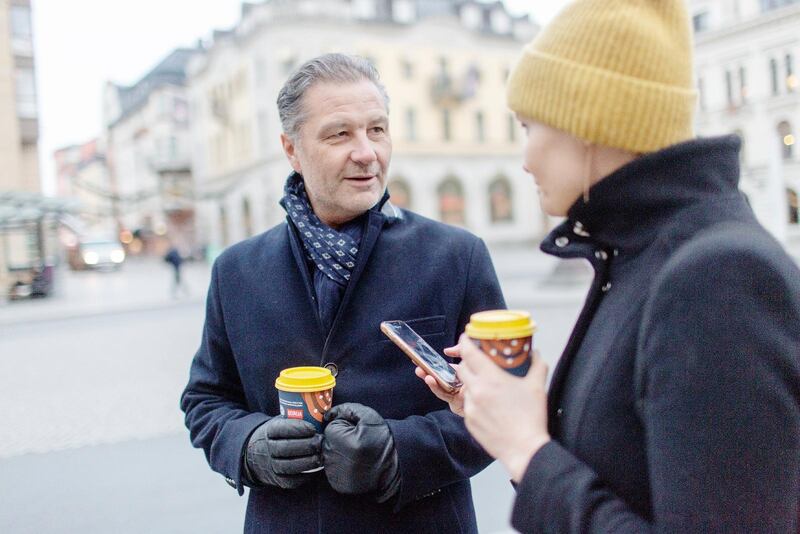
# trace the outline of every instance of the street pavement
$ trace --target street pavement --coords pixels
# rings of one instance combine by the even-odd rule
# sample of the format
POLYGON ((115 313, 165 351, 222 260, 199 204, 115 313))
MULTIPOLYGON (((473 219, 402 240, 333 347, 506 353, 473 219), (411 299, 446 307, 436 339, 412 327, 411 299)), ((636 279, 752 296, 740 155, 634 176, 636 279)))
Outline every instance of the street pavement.
MULTIPOLYGON (((48 299, 0 304, 0 441, 0 533, 122 533, 241 532, 245 502, 218 475, 210 471, 201 452, 191 448, 177 403, 187 379, 189 364, 199 341, 209 268, 203 263, 187 264, 183 274, 191 291, 175 299, 170 293, 171 271, 162 261, 133 260, 117 272, 59 272, 57 293, 48 299)), ((540 326, 535 342, 552 368, 566 340, 589 283, 589 270, 579 261, 562 262, 545 256, 532 247, 493 248, 492 254, 510 307, 529 309, 540 326)), ((513 491, 501 467, 496 463, 472 480, 481 532, 506 532, 513 491)))

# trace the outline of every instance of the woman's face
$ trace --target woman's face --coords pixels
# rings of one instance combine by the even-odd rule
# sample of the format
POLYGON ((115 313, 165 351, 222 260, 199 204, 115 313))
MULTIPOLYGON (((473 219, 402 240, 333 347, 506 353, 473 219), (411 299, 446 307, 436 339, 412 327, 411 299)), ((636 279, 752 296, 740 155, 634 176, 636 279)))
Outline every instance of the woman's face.
POLYGON ((524 152, 524 170, 532 175, 537 186, 541 205, 546 213, 553 216, 565 216, 570 208, 583 193, 584 182, 588 179, 586 165, 587 149, 583 142, 564 132, 524 117, 518 116, 527 136, 524 152))

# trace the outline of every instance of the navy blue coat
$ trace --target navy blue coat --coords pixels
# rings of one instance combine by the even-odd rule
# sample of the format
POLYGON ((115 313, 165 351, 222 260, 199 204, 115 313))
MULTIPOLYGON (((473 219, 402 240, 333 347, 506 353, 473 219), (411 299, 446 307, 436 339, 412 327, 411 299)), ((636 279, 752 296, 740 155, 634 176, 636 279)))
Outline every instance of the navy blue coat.
POLYGON ((739 140, 732 137, 691 141, 640 158, 593 186, 588 203, 580 201, 570 210, 568 220, 553 231, 541 248, 560 257, 584 257, 594 265, 595 279, 581 315, 554 374, 549 393, 549 430, 554 439, 533 456, 519 488, 511 523, 521 532, 796 532, 800 494, 800 273, 793 262, 755 219, 742 193, 737 189, 739 140))
POLYGON ((455 343, 473 312, 505 306, 485 243, 469 233, 404 211, 401 218, 389 218, 381 212, 369 211, 356 266, 329 334, 322 331, 309 270, 295 228, 285 223, 225 251, 213 266, 202 341, 192 365, 189 381, 181 401, 193 444, 204 449, 211 467, 242 493, 242 453, 249 436, 255 428, 280 412, 274 382, 282 368, 333 363, 339 368, 333 403, 357 402, 372 407, 387 419, 397 449, 402 483, 395 503, 377 504, 368 496, 347 496, 334 493, 323 473, 309 475, 310 482, 297 491, 270 487, 250 489, 244 532, 260 533, 321 532, 476 532, 469 478, 487 466, 491 460, 469 435, 460 417, 453 415, 414 374, 413 364, 379 331, 382 320, 404 319, 438 351, 455 343))

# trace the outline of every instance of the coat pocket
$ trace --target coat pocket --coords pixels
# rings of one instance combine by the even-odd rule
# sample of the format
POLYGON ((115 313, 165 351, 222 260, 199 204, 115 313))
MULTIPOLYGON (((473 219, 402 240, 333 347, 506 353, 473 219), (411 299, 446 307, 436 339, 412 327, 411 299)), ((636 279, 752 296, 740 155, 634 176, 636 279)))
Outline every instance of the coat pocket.
MULTIPOLYGON (((401 319, 413 330, 422 337, 430 342, 430 338, 445 334, 446 318, 444 315, 433 316, 411 319, 401 319)), ((381 333, 381 338, 378 344, 394 344, 391 340, 381 333)))
POLYGON ((421 336, 431 336, 441 334, 443 334, 445 329, 445 315, 438 315, 429 317, 407 320, 405 321, 407 325, 421 336))

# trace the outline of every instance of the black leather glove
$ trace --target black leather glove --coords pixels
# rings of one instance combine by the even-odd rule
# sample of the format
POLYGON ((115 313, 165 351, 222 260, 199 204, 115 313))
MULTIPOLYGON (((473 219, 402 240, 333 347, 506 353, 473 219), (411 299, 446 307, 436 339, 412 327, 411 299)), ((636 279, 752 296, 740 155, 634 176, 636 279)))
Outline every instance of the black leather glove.
POLYGON ((312 424, 302 420, 275 417, 260 426, 252 433, 245 450, 244 464, 246 478, 251 485, 271 485, 286 489, 293 489, 299 487, 312 477, 302 472, 318 468, 322 465, 321 452, 322 435, 317 434, 312 424))
POLYGON ((327 478, 333 489, 341 494, 358 494, 373 493, 377 502, 386 502, 398 492, 400 485, 400 477, 397 454, 392 435, 386 422, 374 409, 355 403, 347 403, 335 407, 326 413, 324 420, 328 423, 324 433, 323 452, 323 461, 327 478))

